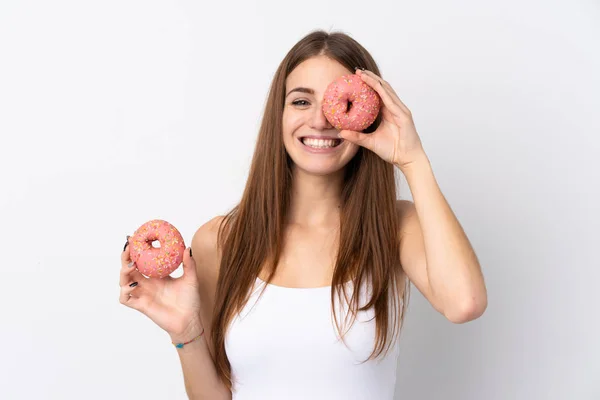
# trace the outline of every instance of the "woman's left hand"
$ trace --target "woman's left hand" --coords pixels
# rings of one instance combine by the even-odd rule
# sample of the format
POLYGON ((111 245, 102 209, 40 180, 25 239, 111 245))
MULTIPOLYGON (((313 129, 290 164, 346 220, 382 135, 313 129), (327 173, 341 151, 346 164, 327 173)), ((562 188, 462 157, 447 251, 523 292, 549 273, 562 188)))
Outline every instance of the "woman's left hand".
POLYGON ((381 122, 376 130, 371 133, 363 133, 355 131, 343 130, 339 132, 339 137, 352 143, 362 146, 372 151, 384 160, 397 166, 402 169, 423 156, 424 152, 421 141, 415 127, 410 110, 406 107, 389 84, 371 71, 357 69, 356 73, 366 83, 377 92, 382 100, 381 109, 381 122))

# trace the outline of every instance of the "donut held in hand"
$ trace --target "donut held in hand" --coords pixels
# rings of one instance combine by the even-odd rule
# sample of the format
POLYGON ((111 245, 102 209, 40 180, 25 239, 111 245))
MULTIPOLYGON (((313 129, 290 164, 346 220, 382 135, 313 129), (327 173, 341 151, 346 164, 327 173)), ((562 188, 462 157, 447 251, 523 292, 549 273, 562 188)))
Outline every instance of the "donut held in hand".
POLYGON ((163 220, 156 219, 147 222, 140 226, 135 232, 130 239, 130 258, 135 263, 137 268, 143 275, 154 278, 163 278, 171 274, 182 263, 185 244, 182 236, 178 230, 168 222, 163 220), (151 245, 155 241, 160 242, 160 248, 156 248, 151 245))
POLYGON ((339 130, 346 130, 361 131, 371 125, 376 119, 381 107, 381 100, 379 94, 361 79, 358 75, 351 74, 342 76, 330 83, 325 92, 322 105, 322 109, 324 114, 332 126, 339 130))

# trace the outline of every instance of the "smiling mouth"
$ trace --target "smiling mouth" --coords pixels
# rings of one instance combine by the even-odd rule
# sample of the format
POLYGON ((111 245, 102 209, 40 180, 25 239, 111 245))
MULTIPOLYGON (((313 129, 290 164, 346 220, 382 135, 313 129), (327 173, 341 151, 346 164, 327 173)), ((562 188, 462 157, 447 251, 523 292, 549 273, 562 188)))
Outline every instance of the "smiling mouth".
POLYGON ((305 137, 300 137, 299 140, 302 144, 308 147, 315 148, 332 148, 337 147, 341 144, 342 144, 344 140, 340 138, 325 139, 327 140, 325 141, 333 141, 333 145, 321 145, 315 144, 313 141, 313 144, 309 144, 305 143, 305 139, 310 139, 305 137))

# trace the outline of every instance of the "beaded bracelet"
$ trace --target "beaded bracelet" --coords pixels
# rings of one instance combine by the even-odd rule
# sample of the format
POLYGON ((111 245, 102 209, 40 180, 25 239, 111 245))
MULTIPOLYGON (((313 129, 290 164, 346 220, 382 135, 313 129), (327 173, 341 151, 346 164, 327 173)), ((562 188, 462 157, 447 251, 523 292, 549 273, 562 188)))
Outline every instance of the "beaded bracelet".
POLYGON ((173 346, 174 344, 176 348, 183 348, 183 346, 192 342, 196 340, 201 337, 204 333, 204 328, 201 333, 196 337, 187 342, 183 343, 176 343, 172 342, 173 346))

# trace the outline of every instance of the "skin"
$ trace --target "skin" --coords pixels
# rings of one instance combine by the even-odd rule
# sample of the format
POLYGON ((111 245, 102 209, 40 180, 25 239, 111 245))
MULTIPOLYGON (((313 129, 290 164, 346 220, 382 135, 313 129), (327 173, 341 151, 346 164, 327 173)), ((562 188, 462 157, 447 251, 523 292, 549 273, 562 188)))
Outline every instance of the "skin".
POLYGON ((359 146, 348 141, 343 142, 338 152, 331 154, 312 154, 304 150, 302 143, 298 142, 299 137, 307 135, 329 135, 336 137, 338 131, 329 123, 322 111, 323 94, 330 83, 340 76, 354 73, 337 62, 325 56, 319 56, 304 61, 293 70, 286 80, 286 94, 295 88, 302 87, 313 89, 315 94, 292 92, 286 97, 283 115, 283 128, 282 132, 284 145, 293 162, 293 192, 289 217, 290 224, 306 229, 313 228, 317 230, 334 226, 339 222, 339 207, 342 186, 343 168, 352 159, 359 149, 359 146))
MULTIPOLYGON (((384 119, 377 131, 369 135, 363 135, 358 132, 342 131, 345 140, 334 154, 312 154, 303 150, 299 137, 312 134, 336 137, 338 132, 327 121, 321 109, 321 99, 328 84, 340 76, 353 72, 327 57, 320 56, 304 61, 286 79, 286 94, 297 87, 309 88, 311 93, 294 92, 285 98, 282 133, 284 145, 293 162, 293 192, 288 222, 285 230, 281 260, 271 284, 288 287, 313 287, 328 286, 331 282, 334 258, 338 243, 339 208, 344 166, 354 157, 360 146, 366 147, 387 161, 400 168, 406 177, 416 202, 397 200, 398 210, 402 217, 400 248, 401 262, 408 277, 436 310, 455 323, 464 323, 479 317, 487 306, 487 295, 480 267, 471 245, 438 186, 415 129, 411 114, 388 83, 369 71, 357 72, 365 82, 377 91, 384 101, 382 112, 384 119)), ((186 342, 204 332, 207 338, 211 336, 212 313, 221 257, 217 247, 217 229, 224 216, 217 216, 202 225, 192 237, 193 258, 186 249, 184 255, 184 275, 178 278, 151 279, 143 277, 131 263, 128 248, 121 255, 120 302, 145 314, 170 334, 173 343, 186 342), (130 286, 135 280, 139 285, 130 286), (189 306, 177 307, 184 303, 189 306)), ((215 354, 212 347, 206 340, 195 340, 179 351, 188 393, 199 393, 204 398, 231 399, 231 393, 217 378, 215 367, 207 353, 215 354)), ((267 280, 267 271, 261 271, 259 278, 267 280)))
MULTIPOLYGON (((327 56, 318 56, 307 60, 296 67, 286 79, 282 134, 284 145, 293 162, 293 194, 283 239, 283 248, 279 265, 271 284, 288 287, 312 287, 329 286, 332 277, 335 251, 338 247, 339 208, 344 166, 356 155, 360 145, 366 147, 387 161, 399 167, 407 178, 415 201, 398 200, 398 211, 401 216, 400 260, 408 277, 436 310, 455 323, 463 323, 479 317, 487 307, 487 297, 480 266, 468 239, 441 192, 420 142, 410 112, 387 82, 369 71, 355 72, 380 95, 384 103, 382 110, 384 119, 377 131, 369 135, 342 130, 344 141, 336 152, 329 154, 315 154, 306 151, 298 138, 307 135, 322 135, 335 138, 339 132, 329 124, 322 111, 321 102, 327 86, 338 77, 352 72, 327 56)), ((221 256, 216 249, 216 227, 223 217, 217 216, 200 227, 192 240, 192 248, 197 255, 188 261, 202 278, 199 284, 204 325, 208 322, 217 280, 221 256), (196 257, 203 257, 197 265, 196 257)), ((132 276, 135 270, 126 267, 127 261, 123 260, 122 303, 138 309, 140 302, 136 303, 136 292, 141 295, 148 287, 141 278, 132 276), (126 286, 134 280, 140 280, 140 285, 134 288, 126 286)), ((142 310, 152 318, 164 314, 163 307, 142 310)), ((267 280, 269 271, 263 269, 259 274, 260 279, 267 280)), ((188 332, 195 329, 177 329, 188 332)), ((185 280, 174 284, 183 285, 185 280)))

